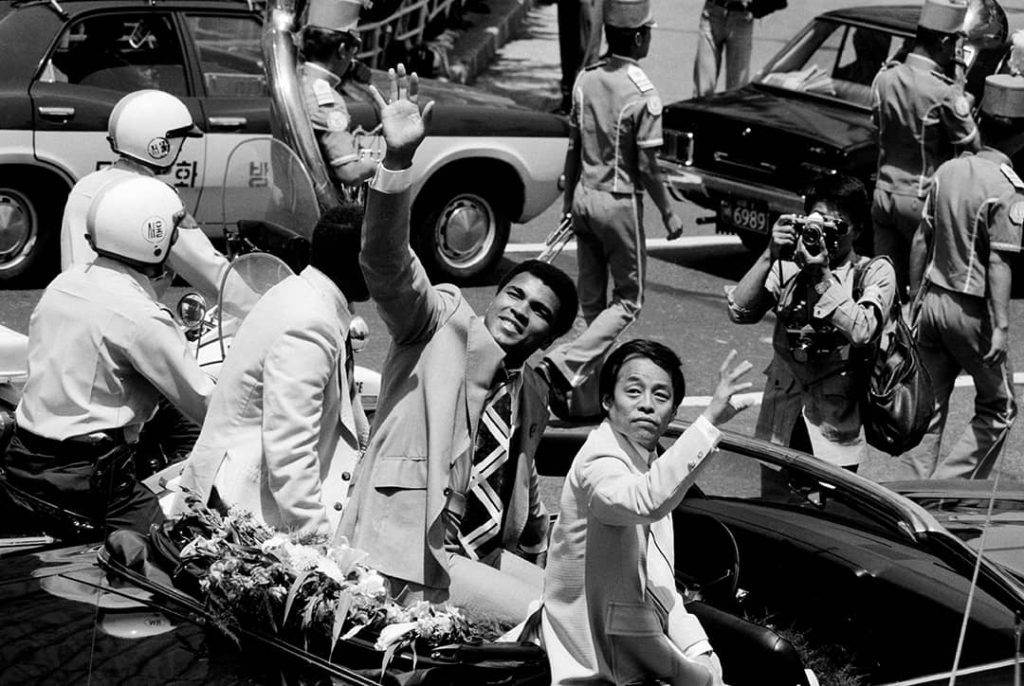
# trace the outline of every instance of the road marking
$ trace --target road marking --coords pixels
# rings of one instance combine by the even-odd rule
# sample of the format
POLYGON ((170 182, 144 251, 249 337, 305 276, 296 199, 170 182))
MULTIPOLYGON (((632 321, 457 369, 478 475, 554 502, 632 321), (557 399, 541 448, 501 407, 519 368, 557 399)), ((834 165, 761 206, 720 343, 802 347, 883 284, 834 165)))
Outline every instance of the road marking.
MULTIPOLYGON (((712 396, 693 396, 684 398, 681 404, 684 407, 705 407, 711 403, 712 396)), ((737 394, 732 397, 738 401, 744 401, 749 399, 752 407, 761 405, 763 398, 763 392, 753 392, 749 393, 737 394)), ((954 384, 954 388, 962 388, 973 387, 973 380, 970 376, 962 375, 957 378, 954 384)), ((1024 385, 1024 372, 1019 372, 1014 374, 1013 382, 1016 386, 1024 385)))
MULTIPOLYGON (((662 238, 650 238, 646 240, 647 249, 676 248, 721 247, 742 245, 739 239, 736 235, 713 235, 711 236, 685 236, 672 241, 662 238)), ((540 253, 546 248, 546 243, 509 243, 506 247, 505 254, 540 253)), ((576 241, 571 241, 564 246, 563 252, 576 252, 576 241)))

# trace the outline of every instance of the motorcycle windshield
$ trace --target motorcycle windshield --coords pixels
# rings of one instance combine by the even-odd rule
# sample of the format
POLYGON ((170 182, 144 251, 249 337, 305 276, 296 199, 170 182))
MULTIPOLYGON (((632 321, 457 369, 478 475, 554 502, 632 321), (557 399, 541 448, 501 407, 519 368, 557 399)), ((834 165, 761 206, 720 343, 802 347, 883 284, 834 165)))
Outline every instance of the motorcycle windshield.
POLYGON ((292 150, 278 140, 268 137, 260 137, 243 140, 229 154, 222 186, 223 191, 222 219, 227 232, 237 232, 240 225, 246 222, 268 224, 286 234, 291 232, 309 241, 319 216, 319 207, 308 172, 292 150))

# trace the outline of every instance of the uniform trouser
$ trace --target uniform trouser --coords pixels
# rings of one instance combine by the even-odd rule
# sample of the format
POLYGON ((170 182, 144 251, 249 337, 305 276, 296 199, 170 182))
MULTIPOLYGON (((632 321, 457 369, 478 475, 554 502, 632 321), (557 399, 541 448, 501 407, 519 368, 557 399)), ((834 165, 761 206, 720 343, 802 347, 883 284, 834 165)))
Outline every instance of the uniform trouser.
POLYGON ((923 298, 919 323, 918 341, 922 362, 931 374, 936 398, 935 412, 927 433, 918 448, 902 457, 902 463, 918 478, 986 478, 1001 451, 1017 413, 1017 405, 1014 395, 1012 368, 1008 359, 999 365, 988 366, 981 361, 989 349, 991 334, 986 299, 952 292, 929 284, 923 298), (963 369, 975 380, 975 412, 969 425, 944 459, 940 460, 941 439, 948 415, 949 400, 957 375, 963 369))
MULTIPOLYGON (((20 428, 9 445, 5 461, 7 474, 11 484, 42 500, 101 527, 105 534, 124 527, 147 535, 151 523, 160 524, 164 517, 156 496, 138 481, 135 475, 136 445, 104 442, 92 445, 78 440, 56 441, 42 438, 20 428)), ((61 529, 66 528, 62 522, 51 522, 61 529)))
POLYGON ((752 42, 753 16, 748 12, 727 10, 723 7, 706 2, 703 8, 699 23, 697 51, 694 67, 694 96, 698 97, 714 93, 721 68, 723 50, 725 54, 726 78, 726 88, 730 90, 745 85, 749 80, 749 70, 752 42))
POLYGON ((871 212, 873 227, 873 247, 875 256, 887 255, 892 259, 901 291, 905 293, 909 283, 909 260, 911 243, 920 223, 923 203, 920 198, 910 195, 897 195, 885 190, 875 189, 871 212))
POLYGON ((579 185, 573 201, 573 227, 577 241, 578 289, 581 311, 586 328, 576 339, 551 351, 547 357, 573 387, 578 387, 597 370, 618 338, 639 314, 642 304, 645 278, 646 256, 642 210, 642 196, 635 194, 616 194, 587 188, 579 185), (607 298, 609 275, 612 282, 612 299, 610 305, 607 298))
POLYGON ((162 398, 153 417, 143 427, 136 450, 138 462, 136 466, 138 478, 143 479, 171 464, 183 461, 191 454, 202 428, 184 416, 167 398, 162 398))

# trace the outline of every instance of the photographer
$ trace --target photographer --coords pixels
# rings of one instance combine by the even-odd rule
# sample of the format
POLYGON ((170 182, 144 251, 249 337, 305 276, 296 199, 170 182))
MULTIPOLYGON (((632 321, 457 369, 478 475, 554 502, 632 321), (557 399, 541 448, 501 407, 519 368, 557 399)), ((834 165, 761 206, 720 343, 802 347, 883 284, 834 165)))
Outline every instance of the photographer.
POLYGON ((869 260, 854 253, 853 242, 869 220, 869 204, 865 188, 857 179, 831 175, 817 180, 806 194, 806 216, 782 215, 774 226, 771 244, 734 288, 727 290, 730 319, 737 323, 756 323, 771 309, 778 316, 773 339, 775 355, 766 373, 768 377, 755 436, 808 451, 828 462, 855 471, 867 454, 858 405, 861 389, 857 367, 862 356, 851 349, 870 344, 886 322, 896 291, 896 278, 892 264, 881 259, 866 267, 869 260))

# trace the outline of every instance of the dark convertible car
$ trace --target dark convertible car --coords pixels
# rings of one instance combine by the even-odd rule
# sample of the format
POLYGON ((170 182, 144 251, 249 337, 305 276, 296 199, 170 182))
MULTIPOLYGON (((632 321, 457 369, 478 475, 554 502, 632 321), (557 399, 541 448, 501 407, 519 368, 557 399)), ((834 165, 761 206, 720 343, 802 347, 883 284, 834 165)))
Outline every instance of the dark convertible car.
MULTIPOLYGON (((719 450, 676 512, 677 580, 693 612, 700 617, 724 665, 726 683, 736 686, 892 685, 899 686, 948 684, 953 669, 959 686, 1013 685, 1024 606, 1024 536, 1021 525, 1024 491, 999 489, 991 517, 986 516, 992 484, 901 484, 897 487, 922 504, 867 480, 795 452, 728 433, 719 450)), ((215 630, 217 614, 180 584, 160 584, 112 560, 97 547, 64 548, 51 546, 4 556, 0 570, 0 683, 303 683, 536 684, 549 683, 544 656, 531 646, 454 645, 422 652, 416 659, 407 651, 398 653, 382 676, 382 654, 362 634, 340 641, 329 660, 310 643, 270 632, 242 630, 236 634, 241 650, 215 630)), ((537 463, 548 473, 563 474, 590 427, 558 426, 548 429, 537 463)), ((24 522, 3 511, 6 528, 24 522)))
MULTIPOLYGON (((901 58, 912 42, 920 5, 858 7, 827 12, 817 17, 773 57, 751 83, 739 89, 666 105, 664 112, 665 145, 662 151, 662 169, 674 193, 714 212, 719 232, 736 232, 749 248, 763 249, 772 225, 781 212, 803 212, 802 190, 815 175, 840 172, 855 176, 873 188, 877 162, 876 131, 870 120, 870 86, 879 68, 889 60, 901 58)), ((1007 51, 1007 33, 1024 26, 1024 5, 1018 0, 1006 0, 1001 6, 977 2, 986 6, 987 17, 1005 13, 1006 23, 980 29, 989 36, 975 42, 966 88, 980 100, 985 76, 997 70, 1007 51)), ((1019 152, 1014 162, 1019 169, 1024 163, 1024 158, 1019 152)))

